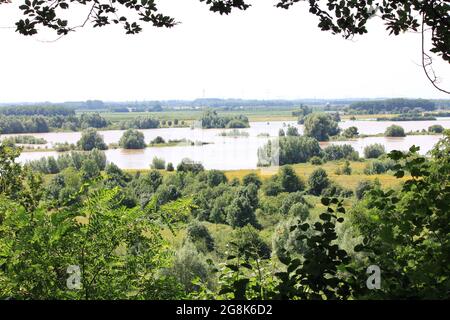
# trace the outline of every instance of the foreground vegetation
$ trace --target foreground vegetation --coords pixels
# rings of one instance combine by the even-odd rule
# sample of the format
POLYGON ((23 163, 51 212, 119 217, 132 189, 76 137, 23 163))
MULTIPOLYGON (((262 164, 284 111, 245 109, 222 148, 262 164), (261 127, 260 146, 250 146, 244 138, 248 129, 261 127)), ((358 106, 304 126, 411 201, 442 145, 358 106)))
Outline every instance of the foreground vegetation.
POLYGON ((76 152, 58 159, 52 166, 58 169, 50 176, 42 176, 38 167, 18 165, 15 161, 21 150, 7 144, 0 144, 0 297, 19 299, 205 299, 365 299, 380 298, 447 299, 450 286, 449 239, 450 136, 448 132, 427 158, 419 155, 415 146, 405 153, 395 151, 371 161, 332 160, 340 155, 352 156, 351 150, 335 148, 327 150, 303 164, 284 165, 277 171, 262 176, 251 172, 205 171, 201 164, 185 160, 172 171, 124 172, 113 164, 107 164, 101 151, 76 152), (381 269, 382 284, 379 290, 369 290, 366 285, 368 265, 378 265, 381 269), (370 173, 376 161, 390 167, 384 174, 370 173))

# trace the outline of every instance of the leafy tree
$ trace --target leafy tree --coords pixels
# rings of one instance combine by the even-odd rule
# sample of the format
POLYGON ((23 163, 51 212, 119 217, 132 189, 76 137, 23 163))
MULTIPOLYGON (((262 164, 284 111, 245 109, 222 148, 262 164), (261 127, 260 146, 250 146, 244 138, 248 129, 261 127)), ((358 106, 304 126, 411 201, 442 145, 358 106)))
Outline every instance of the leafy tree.
POLYGON ((191 172, 195 174, 197 174, 205 170, 202 164, 198 162, 196 162, 190 159, 186 158, 185 158, 179 163, 177 167, 177 171, 182 172, 191 172))
POLYGON ((81 128, 103 128, 108 126, 109 122, 97 113, 83 113, 80 118, 80 124, 81 128))
POLYGON ((365 158, 369 159, 374 158, 378 158, 384 154, 386 153, 384 146, 384 145, 377 143, 366 146, 364 149, 364 154, 365 158))
POLYGON ((319 168, 314 170, 311 174, 308 179, 308 182, 309 192, 314 195, 319 196, 322 192, 323 190, 329 186, 330 182, 328 178, 328 176, 325 170, 321 168, 319 168))
POLYGON ((146 145, 145 142, 143 133, 139 131, 131 129, 128 129, 122 136, 119 142, 119 144, 122 148, 127 149, 144 149, 146 145))
POLYGON ((295 192, 303 190, 305 187, 304 183, 297 175, 292 167, 288 165, 287 165, 280 167, 279 175, 278 173, 279 177, 280 184, 284 191, 289 192, 295 192))
POLYGON ((205 225, 198 221, 194 219, 188 226, 186 230, 186 239, 194 244, 198 250, 202 252, 206 252, 214 250, 215 245, 214 240, 205 225))
POLYGON ((359 182, 355 190, 355 194, 357 199, 360 200, 363 198, 367 191, 371 190, 374 188, 375 188, 379 187, 379 183, 376 179, 375 182, 370 180, 363 180, 359 182))
POLYGON ((303 136, 291 136, 287 137, 281 137, 276 141, 269 141, 262 147, 258 149, 258 165, 262 166, 267 164, 267 162, 273 163, 273 161, 278 160, 277 163, 280 165, 300 163, 304 163, 314 156, 319 156, 321 153, 321 149, 317 140, 316 139, 303 136))
POLYGON ((393 151, 389 154, 390 158, 398 162, 395 168, 395 176, 400 179, 408 171, 411 176, 398 191, 375 189, 366 196, 366 208, 363 212, 355 213, 357 224, 364 238, 363 244, 359 248, 368 254, 368 263, 379 265, 383 273, 383 285, 374 295, 379 298, 448 299, 450 285, 448 277, 450 270, 450 262, 448 253, 450 249, 450 240, 448 236, 450 229, 449 213, 450 203, 449 185, 450 173, 449 157, 450 151, 450 136, 448 132, 435 146, 431 152, 431 160, 417 154, 419 148, 412 146, 408 153, 393 151))
POLYGON ((386 130, 384 135, 387 137, 404 137, 405 135, 404 129, 400 126, 396 125, 390 125, 386 130))
POLYGON ((102 135, 98 134, 96 130, 92 128, 83 131, 80 139, 77 143, 78 147, 82 150, 87 151, 89 151, 95 148, 99 150, 106 150, 107 146, 104 141, 102 135))
POLYGON ((257 190, 256 186, 252 184, 246 187, 241 187, 232 203, 226 209, 227 220, 228 224, 234 227, 243 227, 248 224, 249 224, 255 227, 260 227, 255 215, 255 211, 258 205, 257 190))
POLYGON ((100 175, 100 169, 99 169, 97 164, 94 160, 90 159, 86 159, 83 163, 81 170, 83 177, 86 180, 88 180, 96 178, 100 175))
POLYGON ((287 129, 286 134, 286 136, 299 136, 298 128, 293 126, 289 126, 287 129))
POLYGON ((329 137, 339 134, 339 130, 337 122, 333 119, 331 115, 323 113, 313 113, 308 115, 305 119, 304 124, 305 128, 304 129, 304 134, 309 137, 315 138, 319 141, 325 141, 329 140, 329 137))
POLYGON ((429 132, 436 133, 443 133, 444 131, 444 127, 442 125, 437 124, 430 126, 428 129, 429 132))
POLYGON ((343 136, 350 139, 353 138, 357 137, 359 134, 357 127, 353 126, 350 127, 346 129, 342 132, 342 136, 343 136))
POLYGON ((323 149, 324 159, 327 161, 339 160, 343 159, 352 160, 358 160, 359 156, 358 152, 354 150, 352 146, 348 144, 338 145, 332 144, 334 145, 330 145, 323 149))
POLYGON ((174 171, 174 168, 172 163, 170 162, 168 163, 167 164, 166 170, 170 172, 174 171))
POLYGON ((246 175, 243 178, 242 182, 244 186, 249 186, 247 185, 254 184, 259 190, 260 186, 261 188, 262 182, 259 176, 255 173, 250 173, 246 175))
POLYGON ((155 156, 152 160, 151 167, 153 169, 157 169, 161 170, 165 169, 165 160, 161 158, 159 158, 155 156))

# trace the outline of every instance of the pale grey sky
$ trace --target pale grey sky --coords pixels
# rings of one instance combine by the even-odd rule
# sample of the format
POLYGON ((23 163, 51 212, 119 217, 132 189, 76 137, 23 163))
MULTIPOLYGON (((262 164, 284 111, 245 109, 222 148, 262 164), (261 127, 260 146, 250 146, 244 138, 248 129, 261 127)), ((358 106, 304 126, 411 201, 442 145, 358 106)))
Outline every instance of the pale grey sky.
MULTIPOLYGON (((68 101, 93 99, 116 100, 193 99, 201 97, 273 99, 321 98, 395 97, 450 98, 432 87, 427 81, 420 66, 420 39, 418 34, 409 33, 397 37, 389 36, 378 18, 371 19, 368 34, 348 40, 317 29, 317 19, 307 12, 306 4, 302 3, 287 11, 273 7, 274 0, 253 1, 254 6, 245 12, 236 11, 229 16, 221 16, 212 12, 197 0, 162 0, 159 6, 165 14, 171 15, 183 23, 171 29, 157 29, 145 24, 143 33, 136 35, 126 35, 120 27, 114 26, 98 29, 87 27, 53 43, 41 42, 56 38, 52 33, 43 33, 33 37, 25 37, 15 33, 14 29, 0 28, 0 102, 37 101, 68 101)), ((12 26, 19 16, 16 5, 1 5, 0 10, 0 27, 12 26)), ((435 68, 443 79, 442 86, 450 88, 450 66, 439 58, 435 62, 435 68)), ((73 15, 77 22, 84 19, 82 15, 73 15)))

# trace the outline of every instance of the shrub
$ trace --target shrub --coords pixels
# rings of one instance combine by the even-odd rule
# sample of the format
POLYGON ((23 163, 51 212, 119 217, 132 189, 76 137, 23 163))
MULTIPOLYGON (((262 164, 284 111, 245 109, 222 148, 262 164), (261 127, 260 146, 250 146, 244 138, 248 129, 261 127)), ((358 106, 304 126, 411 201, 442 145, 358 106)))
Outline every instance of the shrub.
POLYGON ((155 156, 152 160, 151 167, 153 169, 157 169, 161 170, 165 169, 165 160, 161 158, 159 158, 155 156))
POLYGON ((214 240, 206 227, 202 223, 197 220, 193 220, 188 226, 186 230, 186 239, 190 241, 195 245, 198 250, 203 252, 210 251, 214 250, 214 240))
POLYGON ((325 170, 321 168, 318 168, 313 171, 310 176, 309 175, 308 182, 309 192, 314 195, 319 196, 322 192, 324 189, 328 187, 330 182, 328 178, 328 176, 325 170))
POLYGON ((363 198, 367 191, 371 190, 372 189, 379 184, 378 180, 373 181, 367 180, 363 180, 359 182, 355 190, 355 194, 357 199, 360 200, 363 198))
POLYGON ((141 132, 137 130, 132 129, 128 129, 123 135, 120 140, 119 143, 120 146, 125 149, 144 149, 146 145, 145 146, 144 134, 141 132))
POLYGON ((323 151, 324 155, 324 160, 329 161, 344 159, 351 160, 355 161, 359 159, 359 156, 358 152, 354 150, 354 149, 351 145, 347 144, 339 145, 334 144, 326 147, 323 151))
POLYGON ((436 133, 443 133, 444 129, 445 128, 441 125, 437 124, 430 126, 428 129, 429 132, 436 133))
POLYGON ((280 184, 283 190, 287 192, 294 192, 304 190, 305 186, 303 182, 296 174, 292 167, 288 165, 287 165, 280 167, 279 173, 279 177, 280 184))
POLYGON ((329 140, 329 137, 339 134, 339 129, 338 124, 331 115, 323 113, 313 113, 306 116, 304 122, 304 132, 305 136, 311 137, 316 139, 319 141, 325 141, 329 140))
POLYGON ((323 162, 321 158, 317 156, 315 156, 310 159, 310 163, 313 165, 319 165, 323 164, 323 162))
POLYGON ((152 144, 164 144, 165 142, 165 140, 160 136, 158 136, 152 140, 151 143, 152 144))
POLYGON ((166 170, 170 172, 174 171, 174 168, 172 163, 170 162, 168 163, 167 164, 166 170))
POLYGON ((90 128, 85 130, 82 133, 81 138, 77 143, 78 147, 82 150, 87 151, 93 150, 95 148, 101 150, 106 150, 107 148, 102 136, 100 134, 99 135, 95 129, 90 128))
POLYGON ((357 127, 353 126, 350 127, 346 129, 342 132, 342 136, 343 136, 350 139, 358 136, 359 134, 357 127))
POLYGON ((244 186, 249 186, 247 185, 254 184, 258 189, 261 187, 262 183, 261 179, 259 177, 256 173, 251 173, 244 176, 242 181, 244 186))
POLYGON ((405 135, 404 129, 400 126, 396 125, 391 125, 386 129, 385 134, 386 137, 404 137, 405 135))
POLYGON ((386 153, 385 148, 382 144, 377 143, 366 146, 364 149, 364 154, 365 158, 369 159, 372 158, 377 158, 386 153))

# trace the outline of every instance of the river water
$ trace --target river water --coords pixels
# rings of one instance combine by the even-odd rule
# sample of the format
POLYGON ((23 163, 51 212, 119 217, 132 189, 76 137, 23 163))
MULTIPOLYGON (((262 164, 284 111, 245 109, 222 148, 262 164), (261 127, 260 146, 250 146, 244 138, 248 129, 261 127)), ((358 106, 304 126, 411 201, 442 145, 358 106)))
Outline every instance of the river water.
MULTIPOLYGON (((301 134, 304 126, 288 121, 272 121, 270 122, 250 122, 250 128, 240 130, 248 133, 248 137, 223 137, 218 134, 224 131, 230 131, 230 129, 171 128, 151 129, 139 130, 144 133, 146 144, 157 136, 162 136, 165 140, 184 139, 211 143, 206 145, 161 147, 151 147, 141 150, 134 150, 112 149, 105 151, 107 160, 114 163, 124 169, 148 169, 154 156, 162 158, 167 162, 171 162, 176 166, 184 157, 201 162, 208 169, 232 170, 239 169, 255 169, 257 162, 257 150, 269 140, 277 137, 280 128, 286 129, 288 125, 296 126, 301 134)), ((324 147, 330 144, 351 144, 362 156, 364 147, 370 144, 377 143, 383 144, 387 151, 394 150, 406 150, 413 144, 420 147, 420 152, 425 155, 442 136, 436 135, 414 135, 400 138, 376 137, 369 137, 346 141, 322 142, 320 146, 324 147)), ((400 122, 361 120, 340 122, 340 127, 344 129, 353 126, 357 127, 360 134, 374 134, 383 133, 388 126, 395 124, 402 126, 406 132, 425 129, 434 124, 440 124, 445 128, 450 128, 450 118, 440 118, 435 121, 410 121, 400 122)), ((46 139, 48 148, 52 147, 54 143, 76 143, 81 136, 80 132, 47 133, 33 134, 33 136, 46 139)), ((19 158, 21 163, 47 156, 58 156, 57 152, 23 152, 19 158)), ((107 131, 99 131, 107 144, 118 142, 124 131, 120 130, 111 130, 107 131)), ((2 135, 0 139, 6 137, 11 135, 2 135)))

